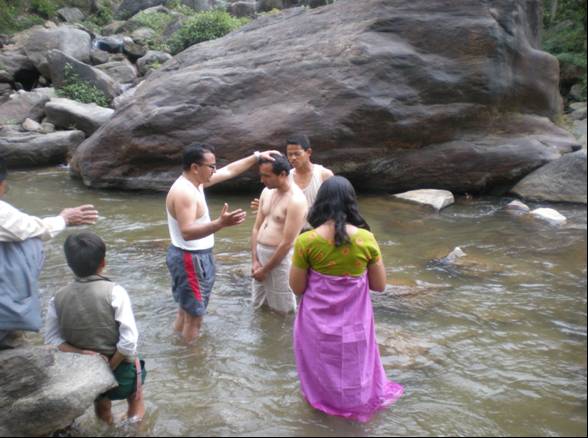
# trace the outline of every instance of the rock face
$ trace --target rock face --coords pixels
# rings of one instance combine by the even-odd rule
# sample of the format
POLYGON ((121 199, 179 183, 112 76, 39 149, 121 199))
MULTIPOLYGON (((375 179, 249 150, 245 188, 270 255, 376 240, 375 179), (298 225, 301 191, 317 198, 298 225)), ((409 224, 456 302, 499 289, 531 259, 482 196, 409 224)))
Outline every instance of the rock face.
POLYGON ((116 386, 116 382, 106 363, 98 357, 59 352, 54 347, 30 347, 0 352, 0 436, 31 436, 48 435, 55 431, 68 426, 90 406, 98 395, 116 386))
MULTIPOLYGON (((447 189, 456 192, 478 192, 506 189, 531 171, 560 156, 562 149, 569 150, 576 140, 549 122, 562 110, 558 87, 558 64, 555 58, 539 50, 540 0, 499 0, 494 2, 407 0, 339 0, 331 5, 315 9, 294 8, 273 16, 261 17, 232 35, 190 47, 150 75, 136 92, 132 102, 120 109, 104 127, 80 146, 71 167, 89 186, 104 187, 167 189, 180 170, 181 149, 194 141, 215 144, 219 164, 244 156, 262 145, 282 149, 286 136, 295 132, 306 133, 312 139, 315 160, 348 177, 360 189, 398 192, 423 188, 447 189)), ((223 185, 227 189, 258 185, 254 174, 223 185)))
POLYGON ((516 195, 526 199, 538 201, 566 202, 587 204, 587 154, 585 149, 574 153, 564 155, 563 157, 544 166, 527 176, 514 187, 511 191, 516 195))
POLYGON ((47 116, 47 121, 59 128, 68 128, 72 126, 82 131, 89 136, 109 120, 114 112, 113 109, 101 107, 95 104, 86 104, 68 99, 60 98, 55 98, 46 104, 45 109, 47 116))
POLYGON ((29 92, 21 90, 11 95, 8 100, 0 105, 0 125, 20 124, 28 118, 36 121, 40 121, 44 114, 44 105, 53 97, 55 97, 55 90, 52 88, 39 88, 29 92))
POLYGON ((58 50, 51 50, 48 55, 48 63, 54 85, 58 87, 62 86, 66 80, 65 73, 65 66, 70 65, 73 71, 80 79, 89 83, 95 86, 105 94, 108 98, 112 99, 121 93, 120 84, 106 73, 99 69, 78 61, 58 50))
POLYGON ((69 26, 60 26, 53 29, 38 28, 31 32, 24 46, 26 54, 43 76, 49 79, 53 79, 50 73, 47 57, 50 50, 55 49, 82 62, 90 62, 91 38, 89 34, 76 28, 69 26))
POLYGON ((30 167, 64 163, 67 156, 72 154, 76 147, 84 140, 85 136, 83 132, 75 130, 73 131, 62 131, 44 134, 40 133, 8 131, 3 128, 0 132, 0 156, 4 157, 9 167, 30 167))

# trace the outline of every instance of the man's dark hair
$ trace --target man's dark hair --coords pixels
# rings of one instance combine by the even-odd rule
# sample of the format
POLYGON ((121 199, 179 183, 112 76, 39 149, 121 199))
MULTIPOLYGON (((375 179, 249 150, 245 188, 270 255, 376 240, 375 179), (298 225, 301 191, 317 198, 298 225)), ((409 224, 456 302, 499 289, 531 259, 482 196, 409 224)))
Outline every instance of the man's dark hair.
POLYGON ((276 175, 281 175, 284 171, 288 176, 292 168, 289 162, 286 157, 282 155, 274 152, 271 156, 275 160, 273 161, 266 159, 260 159, 259 165, 268 163, 272 164, 272 172, 276 175))
POLYGON ((6 179, 7 173, 7 168, 5 160, 1 157, 0 158, 0 183, 6 179))
POLYGON ((294 135, 292 136, 287 138, 286 142, 286 146, 291 144, 294 145, 299 145, 303 150, 307 150, 312 147, 311 146, 309 138, 305 135, 294 135))
POLYGON ((64 247, 65 254, 68 265, 72 270, 76 276, 81 278, 90 276, 97 273, 101 262, 105 259, 106 248, 105 244, 100 237, 90 232, 83 232, 76 234, 72 234, 65 240, 64 247))
POLYGON ((215 148, 211 145, 196 143, 189 146, 184 150, 182 158, 182 162, 183 170, 189 170, 192 164, 201 164, 203 160, 206 153, 215 153, 215 148))

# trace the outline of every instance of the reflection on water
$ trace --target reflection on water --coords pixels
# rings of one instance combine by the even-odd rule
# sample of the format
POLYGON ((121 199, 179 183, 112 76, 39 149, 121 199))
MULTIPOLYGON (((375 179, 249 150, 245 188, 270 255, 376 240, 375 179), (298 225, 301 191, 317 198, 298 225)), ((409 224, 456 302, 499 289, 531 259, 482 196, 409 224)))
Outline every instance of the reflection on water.
MULTIPOLYGON (((559 228, 526 216, 514 216, 502 210, 507 200, 487 198, 461 201, 440 213, 382 196, 360 198, 362 210, 380 242, 389 275, 389 289, 373 296, 378 336, 383 362, 390 377, 405 385, 406 396, 365 426, 326 416, 309 408, 300 396, 291 343, 293 316, 284 317, 265 311, 253 312, 249 304, 249 233, 253 220, 250 216, 245 225, 218 232, 215 253, 220 270, 199 344, 188 349, 172 334, 171 325, 176 311, 164 258, 168 243, 163 194, 92 191, 69 179, 65 171, 51 169, 10 174, 11 190, 6 200, 34 215, 56 214, 58 207, 91 202, 97 206, 102 216, 93 230, 104 238, 108 247, 108 275, 125 285, 131 295, 141 335, 141 347, 150 373, 145 388, 148 416, 143 425, 111 428, 98 424, 90 413, 76 422, 75 433, 81 435, 148 435, 354 436, 429 435, 586 435, 586 347, 586 207, 556 205, 570 222, 559 228), (446 255, 458 245, 468 254, 453 267, 429 263, 446 255)), ((47 258, 41 281, 43 303, 70 276, 60 247, 69 231, 46 245, 47 258)), ((249 198, 213 195, 209 199, 212 214, 218 214, 225 200, 234 208, 248 206, 249 198)), ((125 403, 117 403, 114 410, 122 415, 125 403)))

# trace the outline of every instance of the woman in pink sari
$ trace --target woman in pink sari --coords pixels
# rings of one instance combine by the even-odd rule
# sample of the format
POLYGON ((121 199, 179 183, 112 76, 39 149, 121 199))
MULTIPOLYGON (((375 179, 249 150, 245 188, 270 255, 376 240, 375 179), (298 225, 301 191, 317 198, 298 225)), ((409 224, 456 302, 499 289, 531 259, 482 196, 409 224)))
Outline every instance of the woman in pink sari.
POLYGON ((359 214, 355 192, 349 180, 335 175, 322 184, 307 220, 315 229, 301 235, 296 241, 289 283, 295 294, 302 296, 294 327, 294 352, 303 395, 311 406, 326 413, 362 422, 368 421, 375 412, 395 402, 403 394, 403 387, 387 378, 382 365, 376 340, 370 290, 383 291, 386 285, 386 274, 379 247, 365 220, 359 214))

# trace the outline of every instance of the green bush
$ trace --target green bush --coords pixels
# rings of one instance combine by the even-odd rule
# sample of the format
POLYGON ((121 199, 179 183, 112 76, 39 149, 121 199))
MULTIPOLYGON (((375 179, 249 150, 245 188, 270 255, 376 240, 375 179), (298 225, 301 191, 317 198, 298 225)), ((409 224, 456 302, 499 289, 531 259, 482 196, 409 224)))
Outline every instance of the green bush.
POLYGON ((72 66, 70 64, 66 64, 64 68, 65 79, 63 85, 57 89, 58 96, 67 98, 84 103, 95 103, 100 106, 105 107, 110 107, 110 99, 100 90, 94 85, 82 80, 74 71, 72 66))
POLYGON ((58 9, 59 9, 60 5, 50 0, 31 0, 30 5, 30 12, 37 14, 47 19, 52 17, 56 15, 58 9))
POLYGON ((246 24, 249 20, 245 18, 236 18, 232 16, 227 12, 222 10, 213 10, 199 13, 187 18, 180 29, 173 34, 168 43, 173 54, 176 54, 185 49, 193 45, 201 42, 219 38, 246 24))
POLYGON ((173 18, 170 14, 159 12, 150 12, 141 11, 133 20, 140 24, 142 26, 151 28, 159 34, 163 33, 163 32, 173 18))
POLYGON ((27 3, 14 0, 0 0, 0 34, 11 34, 28 28, 34 25, 43 23, 45 19, 37 15, 29 14, 29 6, 27 3))
POLYGON ((585 71, 580 81, 583 86, 583 98, 586 99, 586 86, 587 82, 586 69, 586 45, 587 23, 586 0, 544 0, 544 25, 545 29, 543 45, 543 49, 557 57, 562 65, 572 65, 585 71))

